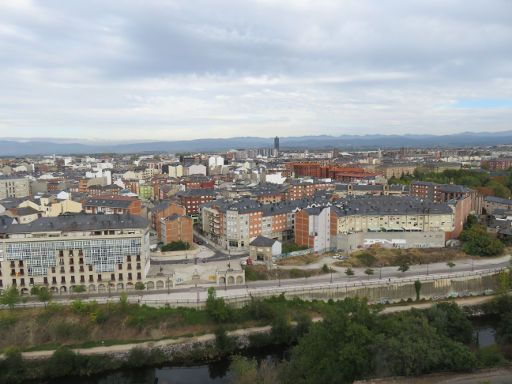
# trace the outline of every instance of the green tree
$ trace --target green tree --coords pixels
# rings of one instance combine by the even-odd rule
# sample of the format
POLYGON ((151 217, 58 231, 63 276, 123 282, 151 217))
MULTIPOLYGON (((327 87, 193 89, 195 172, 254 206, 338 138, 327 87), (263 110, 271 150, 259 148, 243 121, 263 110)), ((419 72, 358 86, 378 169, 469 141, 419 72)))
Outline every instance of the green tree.
POLYGON ((355 275, 354 274, 354 270, 353 272, 352 268, 348 267, 345 271, 345 274, 350 277, 351 276, 355 275))
POLYGON ((453 269, 454 268, 456 264, 451 261, 450 261, 446 263, 447 266, 451 269, 453 269))
POLYGON ((420 295, 422 284, 420 280, 416 280, 414 283, 415 290, 416 294, 416 301, 419 301, 420 299, 420 295))
POLYGON ((502 254, 504 250, 504 244, 493 235, 487 232, 485 228, 480 225, 474 225, 470 228, 462 231, 460 238, 464 243, 463 248, 464 252, 470 255, 487 256, 493 256, 502 254))
POLYGON ((145 290, 146 287, 144 283, 142 282, 136 282, 134 287, 135 289, 136 290, 140 290, 138 291, 145 290))
POLYGON ((52 295, 48 288, 43 286, 44 287, 39 287, 39 288, 36 295, 37 295, 38 300, 44 303, 44 307, 46 308, 48 302, 51 300, 52 296, 52 295))
POLYGON ((502 315, 499 322, 498 326, 496 330, 496 337, 498 342, 503 345, 510 345, 512 342, 512 313, 509 312, 502 315))
POLYGON ((12 311, 18 302, 19 302, 20 298, 19 292, 15 286, 10 286, 10 287, 6 289, 2 295, 0 297, 0 304, 7 305, 12 311))
POLYGON ((364 272, 368 277, 369 280, 370 278, 370 276, 374 274, 374 270, 370 268, 367 268, 364 272))
POLYGON ((373 370, 375 334, 370 330, 375 321, 375 316, 369 309, 366 302, 354 299, 346 299, 326 314, 323 322, 313 324, 309 332, 300 339, 297 346, 292 349, 290 362, 284 369, 283 378, 285 383, 351 383, 356 379, 370 374, 373 370))
POLYGON ((470 214, 467 218, 466 222, 464 225, 464 229, 469 229, 473 227, 474 225, 478 224, 478 219, 476 215, 472 214, 470 214))
POLYGON ((456 303, 438 303, 424 312, 430 324, 441 334, 455 341, 468 344, 472 341, 473 328, 471 323, 465 314, 456 303))
POLYGON ((222 323, 231 320, 232 315, 232 311, 230 307, 226 304, 223 298, 217 298, 215 288, 211 287, 208 290, 208 295, 206 303, 206 310, 209 316, 217 322, 222 323))
POLYGON ((81 293, 86 292, 86 288, 85 285, 77 285, 72 287, 72 291, 75 293, 81 293))
POLYGON ((504 270, 506 271, 501 271, 498 276, 499 284, 498 289, 498 293, 501 295, 505 295, 507 294, 509 290, 511 285, 510 272, 509 270, 504 270))
POLYGON ((400 265, 399 264, 398 271, 399 271, 403 273, 404 273, 410 269, 409 264, 405 263, 400 265))

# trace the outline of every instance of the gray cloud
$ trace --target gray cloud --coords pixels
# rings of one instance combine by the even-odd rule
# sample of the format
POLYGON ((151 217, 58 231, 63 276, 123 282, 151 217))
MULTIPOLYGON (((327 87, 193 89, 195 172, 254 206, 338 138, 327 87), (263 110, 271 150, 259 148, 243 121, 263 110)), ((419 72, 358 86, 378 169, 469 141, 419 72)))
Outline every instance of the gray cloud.
POLYGON ((511 109, 462 109, 453 107, 459 99, 512 99, 512 2, 507 0, 443 1, 354 0, 226 1, 50 1, 8 0, 0 3, 0 135, 42 136, 179 139, 257 134, 267 136, 324 133, 330 134, 483 131, 510 129, 511 109))

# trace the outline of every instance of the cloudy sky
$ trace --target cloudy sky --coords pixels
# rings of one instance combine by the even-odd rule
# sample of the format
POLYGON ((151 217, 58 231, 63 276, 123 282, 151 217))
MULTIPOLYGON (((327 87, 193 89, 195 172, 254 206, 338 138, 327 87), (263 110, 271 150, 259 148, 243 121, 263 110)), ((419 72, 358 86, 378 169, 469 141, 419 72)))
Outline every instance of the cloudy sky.
POLYGON ((0 137, 60 137, 118 139, 183 139, 242 136, 291 136, 315 134, 424 133, 439 134, 466 131, 496 131, 512 129, 512 0, 279 0, 218 0, 146 1, 0 0, 0 137))

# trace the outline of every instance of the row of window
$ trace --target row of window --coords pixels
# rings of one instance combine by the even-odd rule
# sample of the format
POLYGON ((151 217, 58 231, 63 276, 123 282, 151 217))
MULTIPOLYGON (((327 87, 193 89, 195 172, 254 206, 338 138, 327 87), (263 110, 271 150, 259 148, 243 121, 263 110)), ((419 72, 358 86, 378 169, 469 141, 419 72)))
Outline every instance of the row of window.
MULTIPOLYGON (((10 285, 17 287, 17 286, 24 287, 26 286, 26 281, 24 277, 20 277, 18 282, 18 278, 13 278, 10 285)), ((75 279, 75 276, 71 276, 69 280, 70 284, 86 283, 86 276, 80 274, 79 279, 75 279)), ((51 277, 51 284, 55 285, 59 283, 61 284, 65 284, 67 283, 65 275, 60 277, 60 283, 55 275, 54 277, 51 277)), ((124 275, 121 273, 118 274, 117 281, 115 274, 111 273, 110 280, 104 280, 113 282, 118 281, 124 281, 124 275)), ((94 275, 88 275, 88 283, 95 283, 94 275)), ((133 274, 128 272, 126 281, 133 281, 133 274)), ((49 281, 50 281, 48 277, 43 277, 43 285, 49 285, 49 281)), ((142 280, 142 273, 137 271, 136 278, 138 281, 142 280)), ((104 281, 101 274, 98 274, 97 277, 96 282, 100 282, 104 281)), ((34 285, 34 278, 29 278, 29 285, 34 285)), ((3 286, 3 281, 4 280, 0 279, 0 288, 4 287, 3 286)))

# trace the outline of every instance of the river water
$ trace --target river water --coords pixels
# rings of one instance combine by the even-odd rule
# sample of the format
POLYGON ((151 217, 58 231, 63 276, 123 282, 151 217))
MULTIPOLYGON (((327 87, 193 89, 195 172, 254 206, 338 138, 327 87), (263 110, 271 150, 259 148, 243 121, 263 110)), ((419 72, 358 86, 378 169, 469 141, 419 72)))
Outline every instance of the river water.
MULTIPOLYGON (((65 378, 48 382, 52 384, 63 384, 67 383, 80 384, 222 384, 231 382, 229 368, 231 362, 229 358, 224 359, 206 364, 197 365, 185 367, 183 366, 167 366, 156 368, 152 367, 136 369, 129 369, 101 374, 97 376, 82 378, 65 378)), ((475 342, 479 348, 483 348, 495 344, 495 322, 487 319, 480 319, 473 322, 475 342)), ((254 358, 259 362, 266 360, 277 362, 281 361, 287 357, 287 350, 282 348, 271 349, 265 348, 266 349, 251 350, 244 353, 245 356, 254 358)))
MULTIPOLYGON (((231 382, 230 377, 229 369, 231 361, 230 358, 225 358, 211 363, 191 366, 165 366, 157 368, 152 367, 135 369, 127 369, 90 377, 64 378, 46 382, 53 384, 63 384, 67 383, 80 384, 204 384, 222 384, 231 382)), ((271 349, 267 348, 255 350, 250 350, 243 353, 244 356, 254 358, 259 362, 263 360, 278 362, 286 358, 287 350, 280 347, 276 347, 271 349)))

